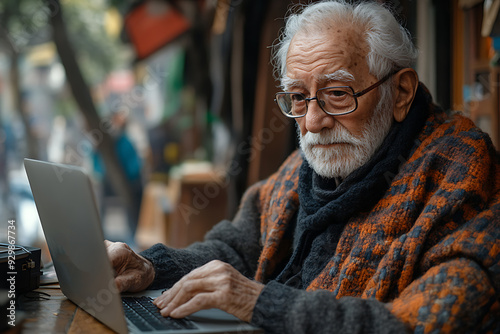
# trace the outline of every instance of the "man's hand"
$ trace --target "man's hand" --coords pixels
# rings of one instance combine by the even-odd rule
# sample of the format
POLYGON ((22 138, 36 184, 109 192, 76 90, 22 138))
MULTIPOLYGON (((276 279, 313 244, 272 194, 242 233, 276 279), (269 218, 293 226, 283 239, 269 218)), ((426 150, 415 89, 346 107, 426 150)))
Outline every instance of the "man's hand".
POLYGON ((132 292, 140 291, 145 289, 153 282, 155 275, 154 268, 151 262, 143 257, 135 253, 129 246, 124 243, 118 242, 115 243, 105 240, 105 245, 107 249, 108 256, 115 271, 115 282, 119 291, 123 292, 127 291, 132 292))
POLYGON ((216 260, 194 270, 185 276, 180 280, 170 289, 154 300, 154 304, 161 310, 161 313, 164 317, 169 316, 177 318, 181 318, 203 309, 216 308, 223 310, 235 316, 244 321, 249 322, 251 319, 254 307, 260 293, 264 287, 264 285, 246 278, 229 264, 216 260))

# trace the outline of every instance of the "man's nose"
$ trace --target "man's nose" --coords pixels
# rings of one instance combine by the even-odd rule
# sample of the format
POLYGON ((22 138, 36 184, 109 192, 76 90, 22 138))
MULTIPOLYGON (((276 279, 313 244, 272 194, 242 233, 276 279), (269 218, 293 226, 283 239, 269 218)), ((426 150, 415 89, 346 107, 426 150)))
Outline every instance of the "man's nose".
POLYGON ((306 131, 314 133, 319 133, 322 129, 329 128, 333 128, 335 124, 335 120, 333 116, 327 114, 320 108, 319 103, 321 103, 319 99, 309 100, 308 106, 308 110, 305 116, 306 120, 305 119, 306 131))

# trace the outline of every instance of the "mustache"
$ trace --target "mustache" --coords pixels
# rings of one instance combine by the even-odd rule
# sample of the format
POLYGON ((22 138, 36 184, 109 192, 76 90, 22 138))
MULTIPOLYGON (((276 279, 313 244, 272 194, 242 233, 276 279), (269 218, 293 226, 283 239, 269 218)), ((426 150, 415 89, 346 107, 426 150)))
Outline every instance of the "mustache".
POLYGON ((341 127, 338 127, 333 129, 325 129, 318 133, 314 133, 308 132, 304 135, 299 134, 299 139, 302 144, 307 146, 336 144, 345 143, 357 146, 362 144, 362 140, 356 137, 350 133, 345 129, 341 127))

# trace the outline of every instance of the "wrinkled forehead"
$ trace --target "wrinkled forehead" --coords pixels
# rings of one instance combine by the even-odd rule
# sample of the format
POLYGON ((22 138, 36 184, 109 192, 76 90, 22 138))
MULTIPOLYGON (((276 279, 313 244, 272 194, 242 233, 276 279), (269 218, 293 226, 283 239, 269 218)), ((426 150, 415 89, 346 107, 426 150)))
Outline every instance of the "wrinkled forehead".
POLYGON ((365 58, 368 54, 370 49, 367 40, 367 33, 360 27, 356 27, 351 24, 337 24, 331 23, 331 24, 314 27, 308 26, 298 31, 291 40, 288 50, 287 57, 296 49, 300 48, 299 52, 310 51, 332 52, 342 54, 348 57, 361 57, 365 58))
POLYGON ((327 29, 310 29, 298 32, 291 41, 286 60, 286 77, 293 79, 299 79, 299 77, 306 77, 321 81, 334 73, 340 81, 352 81, 361 75, 369 71, 367 62, 368 46, 364 37, 359 33, 359 29, 355 29, 341 26, 332 26, 327 29))

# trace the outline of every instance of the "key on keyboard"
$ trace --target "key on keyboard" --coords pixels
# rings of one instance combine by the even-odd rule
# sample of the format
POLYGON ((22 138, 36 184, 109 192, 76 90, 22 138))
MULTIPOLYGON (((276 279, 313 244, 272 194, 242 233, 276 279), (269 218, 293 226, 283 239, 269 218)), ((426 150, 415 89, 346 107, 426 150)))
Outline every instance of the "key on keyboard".
POLYGON ((147 331, 171 329, 195 329, 196 327, 192 322, 186 319, 165 318, 161 315, 159 310, 152 302, 152 298, 145 296, 141 297, 122 297, 122 301, 124 309, 125 315, 128 319, 142 331, 147 331))

